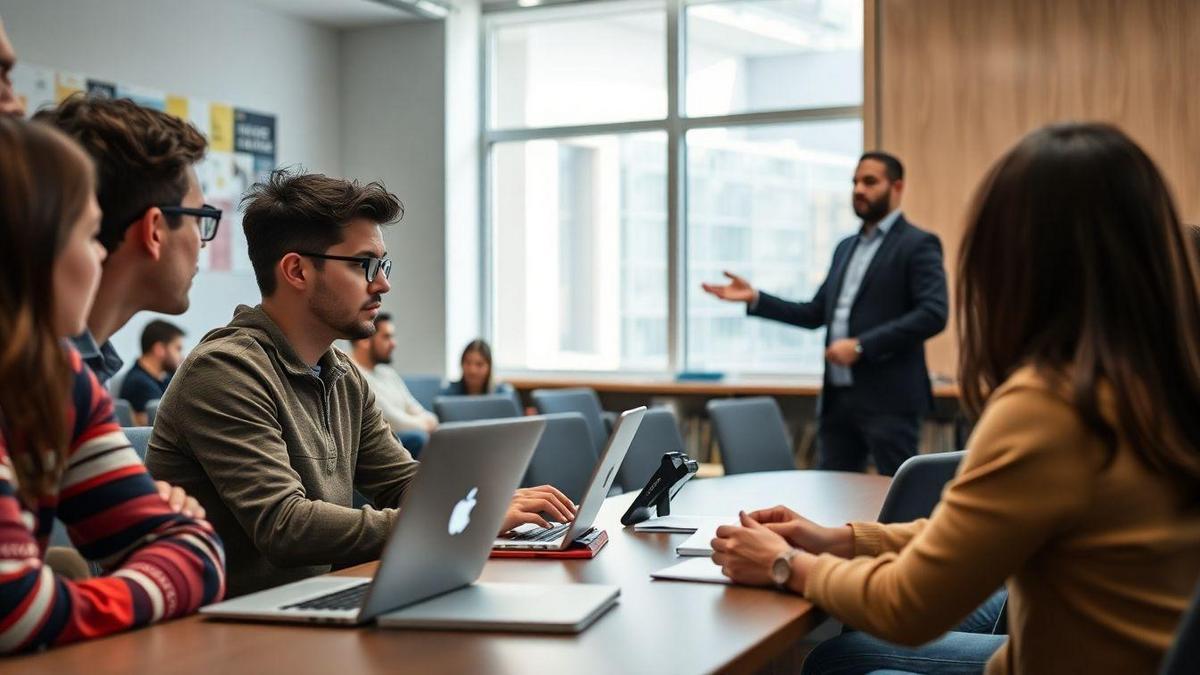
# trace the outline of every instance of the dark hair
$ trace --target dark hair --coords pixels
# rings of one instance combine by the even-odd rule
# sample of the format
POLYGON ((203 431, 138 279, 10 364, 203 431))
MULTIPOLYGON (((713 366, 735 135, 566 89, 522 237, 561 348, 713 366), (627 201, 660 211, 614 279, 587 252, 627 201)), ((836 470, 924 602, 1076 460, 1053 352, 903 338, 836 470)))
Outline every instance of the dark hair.
POLYGON ((93 165, 87 155, 65 135, 45 125, 0 116, 0 247, 5 261, 0 266, 0 432, 5 440, 21 494, 31 501, 55 491, 66 462, 70 424, 68 410, 72 367, 56 330, 53 276, 54 264, 95 190, 93 165))
MULTIPOLYGON (((169 114, 139 105, 128 99, 112 99, 76 93, 54 108, 40 111, 33 118, 52 124, 74 137, 94 159, 97 169, 97 198, 103 213, 99 240, 109 252, 115 251, 123 240, 128 227, 152 206, 179 205, 188 189, 187 169, 203 158, 208 143, 194 126, 169 114)), ((177 215, 166 219, 171 228, 178 228, 183 222, 177 215)))
POLYGON ((903 165, 897 157, 888 153, 880 151, 869 151, 860 156, 859 163, 865 160, 873 160, 881 162, 885 167, 885 173, 889 181, 893 182, 904 178, 904 169, 903 165))
MULTIPOLYGON (((488 375, 484 382, 482 394, 488 394, 491 388, 493 362, 491 349, 488 343, 480 337, 468 343, 464 349, 460 358, 460 366, 464 363, 468 355, 472 353, 478 353, 488 365, 488 375)), ((464 376, 460 381, 464 392, 466 391, 466 382, 464 376)))
MULTIPOLYGON (((288 253, 302 250, 321 253, 343 241, 343 228, 354 218, 364 217, 384 226, 403 217, 403 204, 379 182, 371 182, 361 186, 358 182, 309 173, 280 169, 272 172, 266 181, 254 184, 242 199, 245 210, 243 222, 250 258, 259 287, 264 297, 274 294, 276 283, 274 267, 288 253)), ((316 259, 312 263, 319 268, 323 261, 316 259)))
POLYGON ((1065 386, 1084 423, 1114 447, 1120 435, 1148 465, 1165 473, 1200 482, 1200 418, 1195 409, 1200 396, 1200 272, 1189 235, 1182 226, 1165 182, 1149 157, 1120 130, 1105 124, 1058 124, 1033 131, 998 161, 978 191, 958 259, 957 319, 961 336, 960 375, 963 397, 969 409, 978 416, 990 394, 1019 367, 1031 364, 1051 380, 1065 386), (1111 423, 1101 411, 1102 384, 1109 384, 1117 418, 1111 423))
POLYGON ((181 328, 169 322, 162 320, 153 320, 144 327, 140 340, 141 348, 143 354, 150 352, 154 345, 161 343, 168 344, 177 338, 183 337, 185 333, 181 328))

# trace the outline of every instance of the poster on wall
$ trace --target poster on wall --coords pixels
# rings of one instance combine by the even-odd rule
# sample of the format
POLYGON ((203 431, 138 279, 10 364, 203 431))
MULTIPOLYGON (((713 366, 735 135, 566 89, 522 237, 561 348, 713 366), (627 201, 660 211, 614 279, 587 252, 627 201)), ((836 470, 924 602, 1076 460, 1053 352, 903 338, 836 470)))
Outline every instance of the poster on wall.
POLYGON ((128 98, 141 105, 165 112, 190 122, 205 136, 209 144, 208 152, 196 170, 206 202, 224 212, 216 238, 202 250, 199 265, 203 272, 250 272, 251 268, 241 227, 240 199, 251 184, 265 178, 276 165, 276 119, 274 115, 135 85, 110 81, 76 73, 21 63, 12 72, 13 87, 31 115, 39 109, 51 106, 76 93, 85 92, 90 96, 110 98, 128 98))

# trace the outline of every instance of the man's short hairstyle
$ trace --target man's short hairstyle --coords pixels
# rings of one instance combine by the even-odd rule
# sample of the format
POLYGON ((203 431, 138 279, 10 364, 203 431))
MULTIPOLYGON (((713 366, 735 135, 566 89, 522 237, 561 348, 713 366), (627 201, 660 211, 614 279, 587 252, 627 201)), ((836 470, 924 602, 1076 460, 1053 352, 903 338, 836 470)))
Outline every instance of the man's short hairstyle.
POLYGON ((866 160, 874 160, 883 163, 885 167, 885 172, 889 181, 893 182, 904 178, 904 169, 903 165, 898 158, 888 153, 880 151, 870 151, 861 155, 859 162, 866 160))
MULTIPOLYGON (((258 285, 264 297, 273 295, 276 285, 274 266, 289 252, 305 251, 323 253, 343 240, 343 228, 354 218, 365 218, 384 226, 403 217, 403 204, 378 181, 365 184, 312 173, 303 173, 281 169, 272 172, 266 181, 254 184, 241 201, 245 209, 243 223, 249 255, 258 285)), ((312 263, 319 269, 323 261, 315 258, 312 263)))
MULTIPOLYGON (((188 188, 187 169, 204 157, 207 143, 202 134, 192 125, 169 114, 139 105, 128 99, 112 99, 81 94, 73 95, 54 108, 39 111, 33 118, 55 125, 78 141, 92 157, 97 167, 97 198, 103 213, 99 240, 110 253, 117 249, 130 225, 152 206, 179 206, 188 188)), ((171 228, 178 228, 183 220, 176 214, 166 219, 171 228)))
POLYGON ((141 335, 141 349, 143 354, 149 353, 155 345, 160 343, 169 344, 177 338, 185 337, 185 333, 180 327, 163 320, 153 320, 145 326, 141 335))

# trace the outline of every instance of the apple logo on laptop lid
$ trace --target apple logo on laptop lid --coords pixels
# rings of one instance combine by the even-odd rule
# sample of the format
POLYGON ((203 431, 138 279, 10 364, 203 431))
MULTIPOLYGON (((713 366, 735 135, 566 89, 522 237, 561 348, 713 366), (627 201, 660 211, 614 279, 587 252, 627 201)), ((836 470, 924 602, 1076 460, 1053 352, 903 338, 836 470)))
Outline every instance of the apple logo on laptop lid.
POLYGON ((456 503, 451 513, 448 525, 448 533, 451 535, 457 535, 464 531, 469 525, 471 512, 477 503, 476 497, 478 489, 473 487, 464 498, 456 503))

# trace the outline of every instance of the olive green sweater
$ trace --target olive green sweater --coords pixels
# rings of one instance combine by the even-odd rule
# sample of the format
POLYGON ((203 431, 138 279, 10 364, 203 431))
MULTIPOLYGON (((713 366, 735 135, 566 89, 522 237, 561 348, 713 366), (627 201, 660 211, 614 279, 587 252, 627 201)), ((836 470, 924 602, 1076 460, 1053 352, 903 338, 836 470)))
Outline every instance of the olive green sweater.
POLYGON ((856 557, 848 561, 828 554, 820 555, 807 580, 805 596, 848 624, 889 641, 917 646, 952 628, 1005 581, 1009 589, 1009 640, 989 661, 987 673, 1155 673, 1200 577, 1200 495, 1181 481, 1148 468, 1126 442, 1120 442, 1110 460, 1103 441, 1086 427, 1075 409, 1030 368, 1019 371, 994 393, 972 436, 962 465, 929 519, 900 524, 852 523, 856 557))
POLYGON ((320 377, 298 357, 279 328, 260 307, 239 306, 229 326, 211 331, 183 362, 160 404, 146 462, 154 477, 180 486, 200 501, 227 548, 228 596, 235 596, 330 571, 332 567, 378 559, 393 525, 398 504, 419 466, 391 432, 363 378, 344 353, 332 348, 319 359, 320 377), (351 508, 355 487, 382 508, 351 508))

